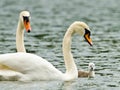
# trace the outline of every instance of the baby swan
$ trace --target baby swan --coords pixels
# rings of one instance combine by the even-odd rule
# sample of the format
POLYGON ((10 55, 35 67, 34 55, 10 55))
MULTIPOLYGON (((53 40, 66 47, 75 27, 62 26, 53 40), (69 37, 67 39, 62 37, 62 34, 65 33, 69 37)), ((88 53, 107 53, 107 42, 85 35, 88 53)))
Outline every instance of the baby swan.
POLYGON ((93 63, 89 63, 88 67, 89 71, 85 71, 79 70, 78 72, 78 76, 79 78, 84 77, 95 77, 95 70, 94 72, 95 68, 95 64, 93 63))

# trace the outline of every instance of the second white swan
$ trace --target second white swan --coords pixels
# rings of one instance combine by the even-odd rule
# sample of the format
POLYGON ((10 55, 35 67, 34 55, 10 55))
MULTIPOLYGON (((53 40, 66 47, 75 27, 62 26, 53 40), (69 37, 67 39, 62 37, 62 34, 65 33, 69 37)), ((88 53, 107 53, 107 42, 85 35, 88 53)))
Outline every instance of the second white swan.
POLYGON ((0 66, 1 64, 0 71, 0 80, 13 80, 24 81, 41 80, 60 80, 69 81, 78 78, 78 71, 72 55, 71 50, 71 36, 75 33, 81 34, 80 35, 85 37, 86 41, 92 46, 92 41, 90 37, 90 30, 88 26, 88 25, 83 22, 82 22, 77 21, 72 24, 71 24, 66 33, 63 40, 63 52, 64 60, 66 68, 66 73, 63 73, 57 69, 50 63, 46 60, 36 55, 28 53, 21 52, 17 53, 13 53, 5 54, 0 55, 0 66))
POLYGON ((27 11, 22 11, 19 16, 18 27, 17 25, 16 36, 16 46, 17 52, 26 52, 24 44, 24 27, 28 33, 29 32, 31 31, 30 20, 30 13, 27 11))

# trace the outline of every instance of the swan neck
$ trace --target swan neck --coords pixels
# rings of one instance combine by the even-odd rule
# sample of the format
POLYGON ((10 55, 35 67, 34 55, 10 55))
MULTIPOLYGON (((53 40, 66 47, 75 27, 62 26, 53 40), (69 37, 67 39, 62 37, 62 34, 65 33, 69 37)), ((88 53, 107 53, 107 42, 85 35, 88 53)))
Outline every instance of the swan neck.
POLYGON ((71 52, 71 40, 72 36, 74 33, 73 29, 68 29, 64 37, 63 42, 63 54, 66 68, 66 74, 73 75, 75 75, 76 78, 78 75, 78 73, 76 65, 74 61, 73 56, 71 52))
POLYGON ((22 22, 19 18, 19 20, 16 32, 16 44, 17 52, 26 52, 24 45, 24 27, 22 22))

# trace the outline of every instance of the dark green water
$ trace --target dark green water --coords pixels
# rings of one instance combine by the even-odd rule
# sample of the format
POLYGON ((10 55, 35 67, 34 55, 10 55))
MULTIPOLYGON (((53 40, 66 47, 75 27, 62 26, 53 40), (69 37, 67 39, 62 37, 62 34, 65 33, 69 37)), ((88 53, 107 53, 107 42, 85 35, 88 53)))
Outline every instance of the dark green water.
POLYGON ((0 54, 16 52, 15 41, 15 36, 18 18, 20 11, 25 10, 30 10, 32 19, 31 18, 32 33, 25 33, 25 43, 27 51, 28 52, 34 53, 46 59, 50 62, 56 67, 62 71, 65 72, 64 62, 63 61, 62 50, 61 46, 63 37, 66 30, 72 22, 77 21, 84 21, 89 25, 91 29, 94 46, 90 47, 84 40, 83 38, 79 38, 79 36, 74 36, 72 44, 72 52, 77 65, 78 69, 82 69, 87 70, 87 64, 90 62, 94 62, 96 65, 96 77, 91 79, 85 78, 80 78, 74 81, 69 82, 55 81, 40 81, 27 83, 17 82, 11 82, 5 81, 0 82, 0 90, 119 90, 120 88, 120 41, 120 0, 1 0, 0 3, 0 54))

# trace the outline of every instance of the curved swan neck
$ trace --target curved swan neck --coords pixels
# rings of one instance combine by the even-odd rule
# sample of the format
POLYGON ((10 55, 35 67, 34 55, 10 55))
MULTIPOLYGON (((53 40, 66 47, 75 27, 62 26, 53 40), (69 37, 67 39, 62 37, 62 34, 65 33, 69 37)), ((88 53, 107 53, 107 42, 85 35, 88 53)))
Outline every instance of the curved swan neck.
POLYGON ((20 19, 19 20, 16 32, 16 44, 17 52, 26 52, 24 45, 24 28, 23 24, 20 19))
POLYGON ((78 76, 78 73, 77 68, 74 61, 71 51, 71 37, 74 33, 74 30, 70 28, 69 27, 64 37, 63 42, 63 52, 64 58, 66 69, 66 75, 68 73, 72 75, 73 75, 73 74, 78 76))

